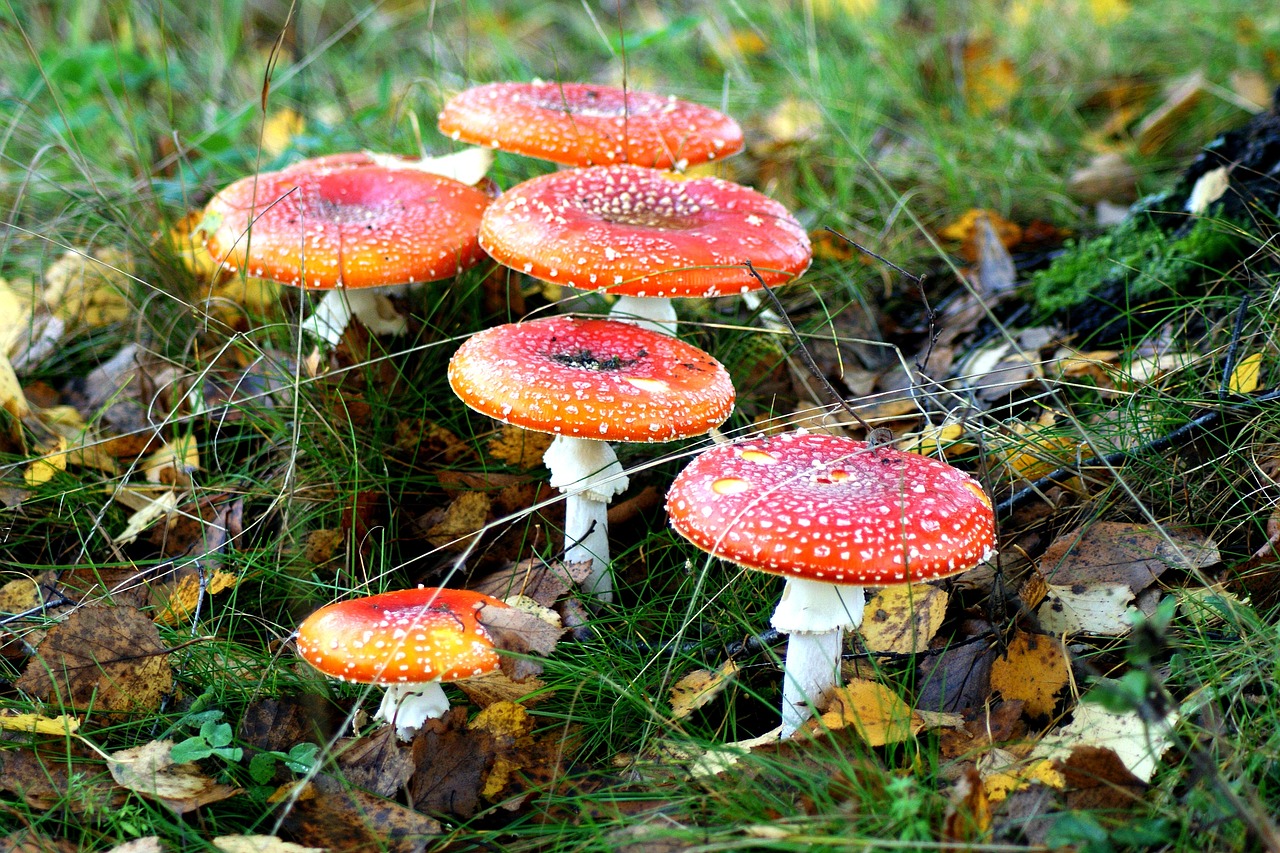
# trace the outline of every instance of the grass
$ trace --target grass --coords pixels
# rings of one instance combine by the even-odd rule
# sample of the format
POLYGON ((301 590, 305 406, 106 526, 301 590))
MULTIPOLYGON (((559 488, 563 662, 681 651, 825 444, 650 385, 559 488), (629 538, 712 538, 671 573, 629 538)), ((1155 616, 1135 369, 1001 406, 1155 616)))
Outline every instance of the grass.
MULTIPOLYGON (((231 1, 215 4, 90 3, 0 7, 0 60, 9 71, 0 92, 0 274, 19 292, 32 290, 65 250, 127 252, 119 315, 101 325, 74 324, 52 353, 21 370, 29 398, 63 404, 127 341, 147 353, 141 385, 96 400, 86 421, 106 441, 122 434, 195 439, 200 465, 178 484, 183 511, 241 508, 244 531, 208 565, 241 578, 194 618, 159 628, 177 679, 170 699, 154 715, 96 715, 84 734, 101 751, 197 735, 210 712, 232 727, 231 747, 251 746, 246 719, 268 699, 306 710, 318 725, 294 741, 318 743, 329 768, 340 723, 366 691, 327 683, 295 660, 286 638, 308 611, 337 598, 419 583, 457 582, 516 559, 556 554, 557 504, 512 496, 474 552, 431 544, 423 533, 458 490, 458 476, 522 475, 484 450, 495 424, 464 409, 447 390, 443 366, 463 336, 516 314, 501 302, 501 273, 481 268, 414 296, 415 328, 406 340, 351 343, 311 370, 295 327, 306 302, 293 294, 242 305, 219 297, 159 238, 231 179, 308 156, 356 148, 445 153, 431 119, 445 93, 482 80, 543 78, 622 81, 724 107, 747 126, 749 151, 718 168, 786 202, 808 227, 834 226, 911 270, 930 271, 929 302, 944 312, 962 290, 932 231, 974 206, 1088 233, 1087 210, 1064 190, 1064 176, 1089 159, 1108 111, 1096 97, 1124 79, 1156 87, 1197 69, 1222 89, 1236 70, 1278 76, 1272 44, 1280 19, 1249 4, 1151 4, 741 3, 686 13, 661 2, 626 6, 617 16, 585 3, 300 4, 286 25, 282 6, 231 1), (240 395, 224 417, 208 418, 192 406, 191 391, 240 395), (272 131, 286 109, 303 120, 281 144, 272 131)), ((594 638, 563 643, 546 664, 544 700, 532 706, 539 738, 559 749, 535 796, 509 812, 496 803, 446 826, 450 848, 592 850, 651 844, 714 850, 932 849, 945 842, 962 763, 937 732, 879 748, 837 731, 808 748, 762 750, 720 777, 688 778, 689 751, 755 736, 775 725, 779 648, 742 655, 738 681, 709 706, 672 725, 666 695, 681 675, 723 662, 723 648, 763 630, 779 584, 704 558, 668 531, 660 508, 649 508, 615 539, 621 602, 593 619, 594 638)), ((1018 549, 1035 556, 1055 534, 1089 518, 1199 527, 1222 547, 1224 577, 1190 573, 1170 585, 1196 591, 1219 579, 1252 604, 1206 598, 1215 620, 1181 611, 1143 646, 1083 638, 1072 647, 1080 690, 1100 675, 1145 674, 1184 706, 1180 741, 1136 806, 1120 813, 1071 803, 999 812, 990 832, 963 837, 994 850, 1054 841, 1087 850, 1248 848, 1247 818, 1280 809, 1274 565, 1247 559, 1264 541, 1276 494, 1277 420, 1264 406, 1245 411, 1182 452, 1145 455, 1116 472, 1092 476, 1081 498, 1043 516, 1016 516, 1004 528, 1010 585, 1019 581, 1018 549)), ((1159 437, 1216 401, 1241 291, 1269 292, 1275 257, 1267 247, 1243 270, 1215 270, 1195 295, 1160 293, 1151 334, 1128 342, 1124 365, 1157 350, 1180 355, 1178 367, 1125 384, 1087 373, 965 415, 966 393, 937 399, 964 418, 969 446, 1011 441, 1049 466, 1159 437), (1052 409, 1060 445, 1012 428, 1052 409)), ((145 480, 132 453, 112 472, 74 464, 42 485, 22 485, 32 459, 52 445, 29 423, 25 449, 1 444, 0 568, 6 581, 57 571, 72 596, 125 604, 195 542, 188 527, 116 544, 132 510, 105 495, 145 480)), ((47 765, 72 774, 50 801, 3 794, 0 825, 92 849, 154 833, 168 845, 206 846, 215 835, 279 832, 271 791, 296 774, 279 760, 269 783, 253 778, 248 759, 203 758, 204 771, 245 790, 186 819, 137 794, 111 803, 93 781, 105 765, 77 739, 46 743, 47 765)), ((784 298, 804 336, 836 347, 849 384, 862 366, 850 316, 890 317, 908 354, 923 341, 920 293, 873 263, 825 255, 784 298)), ((761 333, 744 311, 719 303, 682 308, 684 335, 728 364, 741 398, 727 435, 779 424, 813 404, 796 398, 787 376, 791 340, 761 333)), ((1211 96, 1150 156, 1123 146, 1144 192, 1162 187, 1198 145, 1246 114, 1211 96)), ((1027 619, 990 584, 960 593, 943 634, 962 637, 961 618, 987 619, 999 633, 1027 619)), ((663 489, 699 443, 622 451, 636 485, 663 489)), ((1248 308, 1238 346, 1274 362, 1276 306, 1263 296, 1248 308)), ((64 615, 54 610, 4 640, 0 673, 16 680, 26 659, 23 646, 64 615)), ((913 703, 921 674, 910 658, 874 662, 873 675, 913 703)), ((1014 482, 989 456, 957 446, 950 458, 982 473, 999 499, 1014 482)), ((493 176, 506 187, 546 166, 500 153, 493 176)), ((15 711, 52 713, 5 685, 0 704, 15 711)), ((8 733, 0 755, 11 778, 24 736, 8 733)), ((547 293, 520 282, 529 309, 547 307, 547 293)), ((1057 357, 1029 352, 1052 375, 1057 357)))

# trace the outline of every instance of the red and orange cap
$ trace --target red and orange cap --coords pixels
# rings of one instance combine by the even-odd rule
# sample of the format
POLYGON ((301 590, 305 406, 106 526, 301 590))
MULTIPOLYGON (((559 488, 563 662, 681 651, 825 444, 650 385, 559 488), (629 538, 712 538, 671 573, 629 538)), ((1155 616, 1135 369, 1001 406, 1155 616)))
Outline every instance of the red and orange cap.
POLYGON ((623 321, 559 316, 489 328, 469 338, 451 359, 447 375, 455 392, 469 406, 492 417, 531 430, 608 441, 657 442, 704 434, 731 414, 735 393, 727 371, 712 356, 682 341, 623 321))
POLYGON ((453 139, 573 166, 629 163, 652 168, 669 168, 701 163, 731 155, 743 147, 742 130, 733 119, 713 109, 671 97, 598 85, 571 83, 527 83, 505 82, 482 85, 464 91, 450 100, 438 115, 439 130, 453 139))
POLYGON ((613 166, 561 171, 529 180, 507 191, 485 212, 480 229, 480 245, 499 263, 544 281, 615 294, 646 297, 710 297, 759 290, 760 284, 743 266, 749 260, 769 286, 784 284, 804 272, 813 256, 807 233, 782 204, 744 186, 712 177, 691 178, 634 166, 613 166))
POLYGON ((221 190, 205 207, 206 250, 230 272, 246 269, 250 275, 310 289, 357 288, 438 280, 455 275, 484 258, 476 239, 480 218, 490 199, 484 190, 408 166, 400 169, 355 152, 306 160, 283 170, 246 177, 221 190))
POLYGON ((832 584, 878 586, 936 579, 965 571, 995 554, 994 516, 990 499, 970 475, 935 459, 829 435, 794 432, 767 439, 719 445, 696 457, 676 478, 667 495, 667 509, 674 529, 701 549, 752 569, 832 584))
POLYGON ((504 602, 482 593, 442 588, 419 588, 389 592, 330 604, 312 613, 298 628, 297 647, 300 655, 321 673, 351 682, 387 685, 437 681, 457 681, 496 671, 500 661, 489 633, 476 617, 482 607, 508 607, 504 602))

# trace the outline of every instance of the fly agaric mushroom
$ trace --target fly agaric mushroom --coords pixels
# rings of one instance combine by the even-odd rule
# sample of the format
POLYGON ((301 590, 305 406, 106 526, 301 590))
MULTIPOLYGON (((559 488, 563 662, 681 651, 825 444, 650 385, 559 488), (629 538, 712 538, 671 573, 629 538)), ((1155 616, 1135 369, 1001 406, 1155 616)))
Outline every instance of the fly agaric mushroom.
POLYGON ((467 89, 447 102, 437 117, 440 131, 454 139, 572 166, 602 165, 628 163, 647 167, 680 169, 736 153, 743 145, 742 130, 733 119, 713 109, 671 97, 592 84, 534 82, 530 83, 502 82, 467 89))
POLYGON ((771 438, 716 446, 696 458, 677 476, 667 496, 667 512, 676 531, 700 548, 750 569, 786 576, 787 582, 770 624, 788 636, 782 709, 783 737, 790 736, 811 713, 810 705, 837 683, 843 631, 861 625, 865 586, 883 586, 933 580, 965 571, 994 555, 994 516, 990 499, 971 476, 936 459, 844 438, 798 431, 771 438))
POLYGON ((490 199, 485 191, 427 169, 453 170, 453 163, 434 165, 387 155, 348 153, 306 160, 280 171, 246 177, 224 188, 207 204, 202 226, 209 254, 231 273, 244 269, 251 275, 302 288, 329 291, 302 327, 331 344, 336 344, 353 313, 374 333, 402 334, 406 328, 404 317, 385 315, 383 287, 438 280, 456 275, 484 258, 477 241, 478 222, 490 199))
POLYGON ((297 649, 303 659, 324 674, 348 682, 381 685, 387 688, 374 720, 393 722, 401 739, 407 740, 430 718, 440 717, 451 707, 440 682, 459 681, 493 672, 501 663, 491 637, 476 616, 482 607, 509 607, 500 600, 481 593, 455 589, 421 588, 389 592, 330 604, 312 613, 298 628, 297 649))
POLYGON ((712 297, 758 290, 763 286, 743 265, 749 261, 769 287, 783 284, 800 275, 810 265, 811 249, 807 233, 783 205, 749 188, 713 177, 690 178, 635 166, 612 166, 567 170, 531 179, 507 191, 486 211, 480 226, 480 245, 499 263, 544 281, 619 295, 610 316, 636 320, 656 331, 674 335, 676 316, 669 297, 712 297))
POLYGON ((710 355, 682 341, 630 324, 605 319, 558 316, 489 328, 466 340, 449 362, 448 377, 453 390, 471 409, 523 428, 556 435, 543 459, 550 471, 550 484, 565 493, 566 562, 592 561, 592 573, 586 588, 602 602, 612 601, 606 507, 613 497, 627 488, 628 480, 608 441, 659 442, 701 435, 723 422, 732 410, 735 393, 726 369, 710 355))

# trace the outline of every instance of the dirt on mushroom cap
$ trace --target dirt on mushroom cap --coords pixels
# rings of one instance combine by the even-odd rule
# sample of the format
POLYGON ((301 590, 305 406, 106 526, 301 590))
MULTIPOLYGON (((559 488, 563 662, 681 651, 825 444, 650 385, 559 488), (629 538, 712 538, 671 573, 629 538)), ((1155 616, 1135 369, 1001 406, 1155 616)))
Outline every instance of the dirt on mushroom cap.
POLYGON ((742 130, 732 118, 710 108, 671 97, 605 86, 575 83, 506 83, 485 84, 462 92, 447 102, 437 118, 441 132, 458 140, 575 166, 629 163, 652 168, 668 168, 720 159, 742 149, 742 130))
POLYGON ((746 187, 712 177, 686 179, 674 174, 631 166, 565 170, 529 180, 510 189, 487 210, 480 227, 480 245, 500 263, 544 281, 621 295, 659 297, 719 296, 757 290, 761 285, 744 267, 749 260, 769 286, 781 285, 800 275, 810 263, 812 253, 807 233, 782 204, 746 187))
POLYGON ((463 344, 450 362, 449 379, 456 393, 473 408, 495 418, 532 430, 610 441, 658 442, 702 434, 723 422, 733 409, 734 391, 728 373, 718 361, 692 345, 629 323, 604 319, 560 316, 501 326, 482 331, 463 344))
POLYGON ((329 676, 358 683, 389 684, 434 681, 457 681, 497 670, 500 661, 491 636, 475 617, 480 606, 508 607, 503 601, 481 593, 452 589, 420 588, 390 592, 331 604, 312 613, 299 627, 297 643, 299 654, 314 667, 329 676))
POLYGON ((484 191, 426 171, 376 164, 365 154, 348 153, 307 160, 280 171, 243 178, 222 190, 206 206, 204 223, 207 251, 231 273, 244 269, 253 276, 311 289, 356 288, 437 280, 455 275, 485 257, 477 241, 478 222, 490 199, 484 191))
POLYGON ((939 578, 963 571, 994 555, 995 535, 991 502, 978 483, 966 473, 934 459, 828 435, 793 432, 773 438, 717 446, 697 457, 678 475, 668 494, 667 510, 674 528, 698 547, 742 565, 762 571, 837 584, 882 585, 939 578))

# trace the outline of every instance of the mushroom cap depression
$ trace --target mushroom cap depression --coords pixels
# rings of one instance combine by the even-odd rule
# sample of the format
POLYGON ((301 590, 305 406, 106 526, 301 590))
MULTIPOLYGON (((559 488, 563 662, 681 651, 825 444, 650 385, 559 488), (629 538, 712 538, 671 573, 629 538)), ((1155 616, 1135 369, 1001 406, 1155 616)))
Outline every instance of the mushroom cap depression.
POLYGON ((731 118, 713 109, 671 97, 592 84, 503 82, 487 84, 465 90, 447 102, 438 116, 439 130, 453 139, 573 166, 629 163, 652 168, 670 168, 706 162, 736 153, 743 146, 742 128, 731 118))
POLYGON ((545 281, 613 294, 648 297, 709 297, 759 290, 759 284, 743 265, 749 260, 769 286, 784 284, 802 273, 812 260, 807 233, 782 204, 746 187, 712 177, 691 178, 632 165, 565 170, 529 180, 508 190, 485 212, 480 231, 481 246, 499 263, 545 281))
POLYGON ((676 478, 667 495, 667 509, 674 529, 701 549, 752 569, 832 584, 877 586, 931 580, 963 572, 993 555, 995 543, 993 504, 977 482, 966 473, 934 459, 849 439, 800 431, 736 444, 721 444, 696 457, 676 478))
POLYGON ((497 670, 500 660, 488 631, 476 618, 480 607, 508 607, 504 602, 482 593, 440 588, 419 588, 384 593, 330 604, 312 613, 298 628, 297 648, 301 656, 321 673, 350 682, 384 685, 463 680, 497 670))
POLYGON ((470 407, 497 419, 531 430, 608 441, 659 442, 702 434, 723 422, 732 410, 735 393, 726 369, 710 355, 684 342, 628 323, 604 319, 557 316, 486 329, 468 339, 449 361, 448 378, 455 392, 470 407))
POLYGON ((223 189, 206 206, 203 225, 208 253, 231 273, 244 268, 252 276, 310 289, 358 288, 438 280, 456 275, 485 257, 476 240, 480 218, 491 199, 483 190, 415 168, 380 164, 365 154, 346 153, 306 160, 283 170, 245 177, 223 189))

